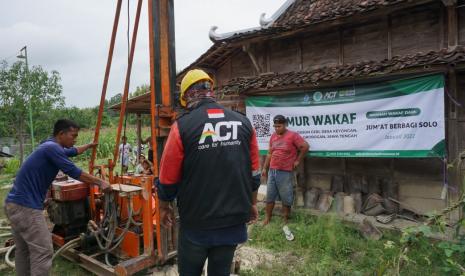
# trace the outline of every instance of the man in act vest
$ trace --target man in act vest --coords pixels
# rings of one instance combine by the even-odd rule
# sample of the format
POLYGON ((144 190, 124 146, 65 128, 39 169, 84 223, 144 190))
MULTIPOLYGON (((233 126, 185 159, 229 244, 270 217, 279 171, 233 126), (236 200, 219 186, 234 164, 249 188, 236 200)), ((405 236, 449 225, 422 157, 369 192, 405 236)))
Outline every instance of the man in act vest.
POLYGON ((160 176, 157 186, 160 203, 160 217, 164 226, 171 226, 175 217, 170 202, 177 198, 180 220, 178 243, 178 268, 180 275, 200 275, 208 257, 208 275, 229 275, 232 261, 237 244, 245 242, 247 238, 246 223, 257 219, 256 197, 260 181, 258 146, 254 129, 248 119, 242 114, 226 109, 214 101, 213 80, 204 71, 196 69, 188 72, 181 82, 180 104, 188 111, 180 116, 172 126, 163 154, 160 167, 160 176))

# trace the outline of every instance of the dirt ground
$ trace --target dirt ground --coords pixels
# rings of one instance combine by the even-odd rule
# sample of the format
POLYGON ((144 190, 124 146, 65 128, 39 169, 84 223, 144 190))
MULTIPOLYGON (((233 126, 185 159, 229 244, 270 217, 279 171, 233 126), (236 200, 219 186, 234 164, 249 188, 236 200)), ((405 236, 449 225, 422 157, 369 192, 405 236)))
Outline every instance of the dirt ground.
MULTIPOLYGON (((287 262, 288 263, 294 263, 299 261, 298 257, 287 254, 275 254, 270 251, 266 249, 255 248, 243 245, 245 246, 239 246, 236 252, 234 259, 234 263, 236 263, 236 273, 242 271, 240 270, 245 270, 253 272, 255 268, 261 266, 270 267, 274 264, 287 262)), ((151 271, 152 274, 148 275, 159 276, 175 276, 179 275, 177 269, 176 265, 169 265, 162 267, 158 267, 151 271)))

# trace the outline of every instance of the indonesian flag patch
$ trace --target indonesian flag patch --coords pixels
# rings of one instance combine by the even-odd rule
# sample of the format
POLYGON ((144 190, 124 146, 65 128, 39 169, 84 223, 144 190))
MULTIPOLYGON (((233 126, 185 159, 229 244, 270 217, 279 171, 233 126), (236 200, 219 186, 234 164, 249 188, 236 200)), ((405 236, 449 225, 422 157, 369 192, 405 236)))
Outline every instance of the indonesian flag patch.
POLYGON ((223 109, 207 109, 208 117, 208 118, 212 119, 217 118, 224 118, 224 113, 223 109))

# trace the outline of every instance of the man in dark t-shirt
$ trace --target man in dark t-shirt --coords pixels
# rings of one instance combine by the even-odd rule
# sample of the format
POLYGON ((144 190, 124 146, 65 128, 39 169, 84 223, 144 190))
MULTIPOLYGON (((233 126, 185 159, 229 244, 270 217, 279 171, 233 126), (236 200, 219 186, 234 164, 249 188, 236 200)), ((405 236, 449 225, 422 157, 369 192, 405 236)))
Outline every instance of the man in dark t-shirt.
POLYGON ((44 217, 42 213, 44 208, 44 201, 48 190, 59 170, 73 178, 89 184, 97 185, 105 192, 111 190, 109 183, 84 172, 73 164, 69 157, 75 156, 97 145, 93 143, 78 147, 74 147, 79 129, 78 125, 72 121, 61 119, 54 124, 53 137, 43 142, 26 160, 22 165, 17 175, 12 188, 5 200, 5 213, 10 221, 16 247, 15 258, 15 267, 17 275, 49 275, 52 262, 53 248, 51 236, 44 217))

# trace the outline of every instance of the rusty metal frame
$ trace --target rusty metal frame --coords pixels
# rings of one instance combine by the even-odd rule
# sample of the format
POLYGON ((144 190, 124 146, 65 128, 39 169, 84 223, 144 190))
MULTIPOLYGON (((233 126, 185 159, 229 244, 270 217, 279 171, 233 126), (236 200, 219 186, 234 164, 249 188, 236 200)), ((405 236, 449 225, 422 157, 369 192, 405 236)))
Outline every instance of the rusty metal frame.
MULTIPOLYGON (((172 124, 173 110, 172 109, 176 75, 175 68, 174 25, 174 7, 173 0, 150 0, 148 4, 148 9, 150 52, 151 122, 151 138, 152 148, 154 152, 153 171, 155 176, 159 176, 159 166, 163 145, 162 134, 162 130, 168 128, 172 124)), ((163 259, 167 259, 168 255, 167 244, 162 242, 162 237, 166 236, 166 229, 161 228, 160 223, 156 223, 155 227, 156 229, 158 255, 163 259)), ((160 210, 158 199, 155 203, 156 210, 160 210)), ((159 212, 156 212, 156 221, 160 222, 159 212)))
MULTIPOLYGON (((122 0, 118 0, 116 8, 113 26, 108 55, 104 78, 101 95, 100 103, 95 130, 93 143, 98 143, 103 113, 108 83, 110 70, 111 70, 112 61, 114 48, 117 31, 120 15, 121 10, 122 0)), ((95 161, 97 152, 97 147, 93 147, 91 157, 89 165, 89 173, 93 175, 95 161)), ((93 192, 90 195, 90 203, 91 207, 90 209, 91 215, 95 214, 95 198, 93 192)))
POLYGON ((118 126, 114 152, 113 160, 118 160, 119 150, 119 146, 124 118, 126 114, 126 107, 128 95, 129 94, 130 76, 132 71, 132 67, 135 49, 139 24, 140 16, 142 5, 143 0, 138 0, 135 22, 134 24, 131 44, 127 70, 126 73, 125 85, 124 90, 120 112, 120 116, 118 126))
MULTIPOLYGON (((142 178, 138 184, 142 189, 140 200, 142 204, 142 231, 143 251, 142 255, 127 259, 123 257, 121 262, 112 268, 97 259, 101 252, 93 255, 87 255, 75 248, 69 250, 63 253, 64 257, 78 264, 82 267, 99 275, 129 275, 163 262, 175 256, 177 252, 173 246, 176 242, 172 238, 173 244, 168 244, 169 237, 174 236, 177 228, 169 229, 160 228, 159 204, 158 200, 153 201, 152 194, 157 192, 153 190, 153 177, 158 177, 158 168, 163 146, 163 140, 166 136, 174 118, 173 103, 176 77, 174 37, 174 7, 173 0, 148 0, 150 67, 151 101, 151 122, 152 144, 154 151, 154 176, 142 178)), ((94 147, 89 165, 89 171, 92 175, 97 168, 101 170, 103 175, 107 169, 109 182, 113 183, 123 178, 112 175, 115 163, 119 156, 119 146, 129 91, 130 77, 131 75, 140 17, 143 0, 138 0, 135 21, 133 30, 127 69, 114 150, 112 159, 108 159, 108 165, 95 165, 97 151, 94 147)), ((121 8, 122 0, 118 0, 114 20, 98 115, 94 138, 94 142, 98 143, 106 94, 111 66, 121 8)), ((90 189, 91 216, 95 221, 99 221, 100 213, 96 208, 95 201, 98 190, 90 189)))

